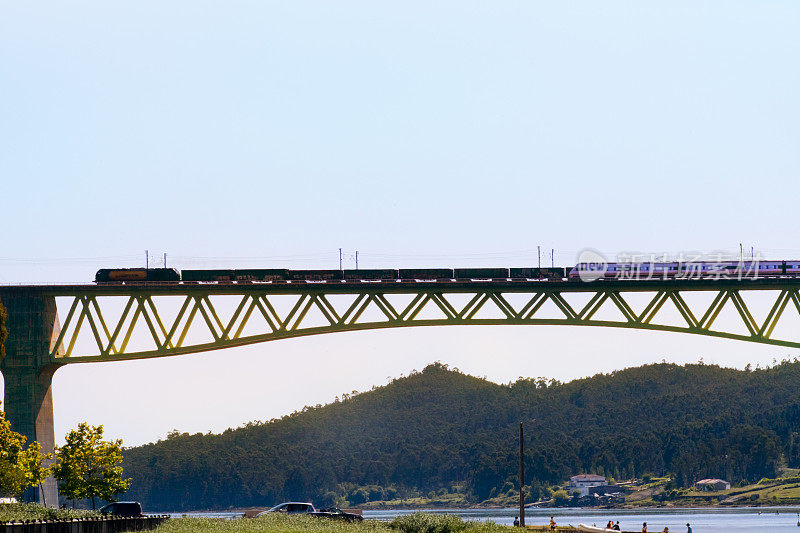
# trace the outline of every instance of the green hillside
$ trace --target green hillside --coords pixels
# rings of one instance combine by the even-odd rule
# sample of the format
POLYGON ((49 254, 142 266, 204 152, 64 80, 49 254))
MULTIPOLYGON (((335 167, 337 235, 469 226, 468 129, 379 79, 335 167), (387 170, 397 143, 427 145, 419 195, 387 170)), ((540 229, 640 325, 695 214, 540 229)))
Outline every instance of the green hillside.
POLYGON ((545 485, 559 484, 575 473, 592 472, 624 479, 646 474, 671 475, 679 487, 702 477, 723 477, 734 483, 776 476, 779 466, 800 466, 800 363, 785 362, 769 370, 741 371, 708 365, 656 364, 564 383, 527 379, 501 386, 436 364, 384 386, 322 407, 310 408, 269 422, 252 424, 217 435, 172 434, 166 440, 125 451, 125 469, 135 482, 126 497, 142 501, 146 508, 171 510, 261 506, 284 500, 311 500, 318 504, 349 503, 458 492, 475 503, 497 495, 516 482, 518 421, 526 421, 526 471, 535 497, 545 485))

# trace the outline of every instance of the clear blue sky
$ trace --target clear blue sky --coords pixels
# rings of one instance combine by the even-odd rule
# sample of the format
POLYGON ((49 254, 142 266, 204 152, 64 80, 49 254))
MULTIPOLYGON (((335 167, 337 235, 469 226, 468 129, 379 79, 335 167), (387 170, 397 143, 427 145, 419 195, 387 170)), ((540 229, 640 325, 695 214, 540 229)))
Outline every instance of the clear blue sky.
MULTIPOLYGON (((534 265, 537 245, 555 249, 558 263, 572 263, 578 250, 669 252, 757 247, 768 256, 800 258, 796 202, 800 169, 800 3, 794 1, 616 2, 173 2, 0 3, 0 202, 5 229, 0 258, 0 283, 90 280, 98 267, 142 265, 145 249, 168 254, 173 267, 238 266, 337 267, 339 246, 349 262, 358 249, 360 267, 534 265)), ((86 419, 133 444, 163 437, 169 429, 217 431, 247 420, 272 418, 355 389, 363 390, 437 359, 502 383, 523 375, 567 379, 651 361, 714 361, 736 367, 796 354, 792 351, 670 334, 549 328, 446 328, 368 332, 286 341, 221 352, 154 361, 69 367, 55 375, 57 434, 86 419), (120 382, 152 382, 150 388, 120 386, 120 382)))

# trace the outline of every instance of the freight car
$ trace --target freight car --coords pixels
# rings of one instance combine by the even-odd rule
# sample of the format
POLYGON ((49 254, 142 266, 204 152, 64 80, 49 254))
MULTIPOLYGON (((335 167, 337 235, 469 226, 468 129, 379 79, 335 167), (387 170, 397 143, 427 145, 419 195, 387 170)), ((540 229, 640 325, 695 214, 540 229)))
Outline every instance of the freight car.
POLYGON ((394 280, 398 279, 398 271, 393 269, 369 269, 365 270, 343 270, 343 278, 348 281, 361 280, 394 280))
POLYGON ((399 279, 408 280, 423 280, 452 279, 454 275, 453 269, 401 269, 398 271, 399 279))
POLYGON ((343 280, 343 272, 340 270, 289 270, 287 276, 287 280, 297 281, 301 281, 305 280, 310 281, 328 281, 343 280))
POLYGON ((246 281, 256 282, 279 281, 285 281, 288 277, 289 269, 238 269, 234 271, 234 279, 239 282, 246 281))
POLYGON ((187 270, 185 269, 180 272, 183 282, 229 282, 235 279, 235 270, 231 269, 199 270, 187 270))
POLYGON ((455 279, 478 279, 482 280, 491 279, 507 279, 509 276, 509 269, 505 268, 456 268, 453 272, 455 279))
POLYGON ((538 280, 545 279, 552 281, 559 281, 566 278, 568 269, 563 267, 526 267, 522 268, 510 268, 510 277, 513 279, 534 279, 538 280))
POLYGON ((182 270, 182 281, 187 282, 260 282, 285 281, 288 277, 288 269, 233 269, 229 270, 182 270))

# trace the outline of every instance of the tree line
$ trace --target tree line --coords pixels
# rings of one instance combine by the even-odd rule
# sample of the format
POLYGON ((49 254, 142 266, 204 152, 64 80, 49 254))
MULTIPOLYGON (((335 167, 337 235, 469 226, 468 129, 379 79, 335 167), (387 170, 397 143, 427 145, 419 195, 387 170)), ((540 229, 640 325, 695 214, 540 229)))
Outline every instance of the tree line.
POLYGON ((781 466, 800 467, 800 363, 787 361, 768 369, 736 370, 701 364, 682 366, 664 363, 633 368, 565 383, 529 378, 501 385, 467 375, 438 363, 366 393, 350 395, 326 406, 309 407, 276 420, 256 422, 215 435, 190 434, 174 431, 164 440, 125 451, 125 468, 134 480, 128 495, 150 506, 170 510, 262 506, 285 500, 312 500, 320 505, 364 500, 364 494, 389 494, 399 498, 441 491, 465 491, 474 502, 494 496, 509 483, 516 484, 519 421, 526 425, 526 470, 534 496, 544 494, 577 473, 595 473, 622 480, 650 474, 671 476, 676 484, 686 486, 703 477, 722 477, 734 483, 775 476, 781 466))

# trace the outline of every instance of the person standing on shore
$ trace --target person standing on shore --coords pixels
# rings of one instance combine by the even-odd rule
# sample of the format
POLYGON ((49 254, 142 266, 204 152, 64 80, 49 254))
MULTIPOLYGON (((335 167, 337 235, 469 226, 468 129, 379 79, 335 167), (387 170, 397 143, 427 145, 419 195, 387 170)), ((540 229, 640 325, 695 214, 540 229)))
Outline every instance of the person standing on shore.
POLYGON ((519 517, 517 516, 515 516, 513 523, 514 527, 519 527, 520 525, 519 517))
POLYGON ((642 528, 642 533, 647 533, 647 524, 648 523, 644 522, 642 528))
POLYGON ((689 523, 686 524, 687 528, 687 533, 692 533, 692 529, 689 523))

